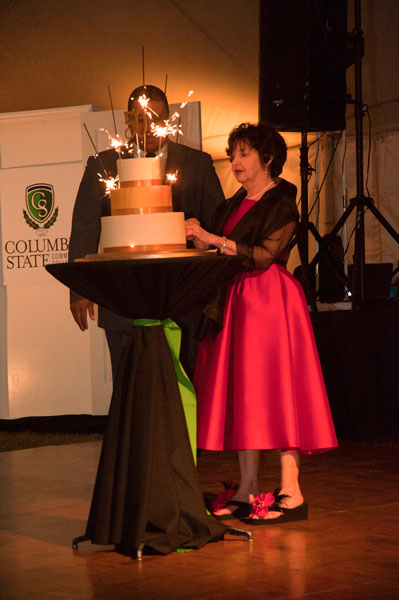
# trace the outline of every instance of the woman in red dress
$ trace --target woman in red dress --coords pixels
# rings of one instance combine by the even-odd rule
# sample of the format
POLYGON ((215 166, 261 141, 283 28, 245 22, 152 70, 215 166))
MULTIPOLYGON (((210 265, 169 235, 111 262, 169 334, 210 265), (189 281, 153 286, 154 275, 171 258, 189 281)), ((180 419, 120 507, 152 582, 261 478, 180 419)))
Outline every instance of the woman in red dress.
POLYGON ((298 479, 300 454, 313 454, 335 448, 337 443, 306 301, 301 286, 286 269, 290 245, 299 217, 296 205, 296 187, 279 176, 286 158, 286 145, 281 135, 269 124, 261 123, 256 125, 244 123, 234 129, 229 136, 227 153, 231 158, 233 172, 241 187, 235 195, 220 206, 216 214, 214 233, 206 232, 194 218, 186 221, 187 236, 199 248, 217 247, 222 254, 244 256, 247 271, 237 276, 228 288, 222 289, 203 311, 219 326, 219 332, 207 335, 200 345, 194 379, 198 405, 198 448, 211 450, 238 450, 241 478, 238 490, 229 490, 215 506, 215 515, 223 519, 242 518, 254 524, 270 524, 307 518, 307 506, 302 495, 298 479), (279 488, 272 494, 259 493, 258 472, 260 450, 279 449, 281 461, 281 476, 279 488))

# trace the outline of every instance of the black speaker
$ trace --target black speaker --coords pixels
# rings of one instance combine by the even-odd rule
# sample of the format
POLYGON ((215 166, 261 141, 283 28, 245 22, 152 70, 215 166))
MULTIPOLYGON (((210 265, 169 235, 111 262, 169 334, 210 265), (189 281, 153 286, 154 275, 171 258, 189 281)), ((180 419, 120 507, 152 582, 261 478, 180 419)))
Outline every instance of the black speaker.
POLYGON ((347 45, 347 0, 260 0, 260 41, 259 118, 270 122, 278 129, 284 131, 329 131, 345 129, 347 45))
POLYGON ((338 277, 337 272, 345 277, 344 262, 344 250, 341 237, 337 236, 332 238, 327 234, 322 237, 326 245, 321 247, 319 251, 320 255, 319 262, 319 289, 318 293, 319 301, 323 303, 333 303, 343 301, 345 294, 345 286, 343 281, 338 277))
MULTIPOLYGON (((366 263, 364 266, 364 295, 365 301, 373 301, 380 300, 387 301, 389 297, 392 277, 393 267, 393 263, 366 263)), ((353 275, 354 267, 351 263, 348 267, 348 276, 349 280, 353 285, 353 275)))

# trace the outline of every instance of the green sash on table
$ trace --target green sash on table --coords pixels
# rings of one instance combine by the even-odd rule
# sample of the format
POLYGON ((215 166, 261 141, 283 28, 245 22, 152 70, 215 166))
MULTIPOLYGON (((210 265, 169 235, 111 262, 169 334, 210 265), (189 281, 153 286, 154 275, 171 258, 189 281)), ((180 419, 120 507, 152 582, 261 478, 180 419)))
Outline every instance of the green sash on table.
POLYGON ((181 397, 191 446, 194 460, 196 464, 196 398, 194 388, 185 371, 179 359, 181 342, 181 329, 172 319, 168 318, 162 321, 155 319, 135 319, 132 326, 162 326, 171 354, 177 378, 177 381, 181 397))

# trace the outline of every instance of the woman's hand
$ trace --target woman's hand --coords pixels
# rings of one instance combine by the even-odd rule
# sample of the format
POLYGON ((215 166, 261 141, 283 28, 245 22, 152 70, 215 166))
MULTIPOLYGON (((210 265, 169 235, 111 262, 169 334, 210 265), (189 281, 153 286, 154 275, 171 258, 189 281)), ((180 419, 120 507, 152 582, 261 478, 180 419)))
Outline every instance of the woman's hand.
POLYGON ((187 239, 194 241, 195 248, 206 249, 210 246, 210 238, 214 236, 210 234, 200 226, 200 222, 195 218, 190 218, 185 221, 186 231, 186 235, 187 239))
POLYGON ((236 242, 208 232, 201 227, 199 221, 195 218, 190 218, 185 221, 186 229, 186 238, 194 241, 195 248, 204 249, 208 249, 210 245, 217 248, 224 254, 233 255, 237 255, 236 242))

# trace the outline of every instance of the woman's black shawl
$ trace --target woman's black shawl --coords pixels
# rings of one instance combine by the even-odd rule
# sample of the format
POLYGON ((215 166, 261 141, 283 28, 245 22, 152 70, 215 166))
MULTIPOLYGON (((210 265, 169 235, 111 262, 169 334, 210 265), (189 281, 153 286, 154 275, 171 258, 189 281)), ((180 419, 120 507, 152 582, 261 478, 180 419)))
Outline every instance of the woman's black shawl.
MULTIPOLYGON (((299 215, 296 205, 296 186, 283 179, 277 179, 275 187, 266 192, 262 198, 242 217, 228 237, 236 242, 238 255, 245 257, 243 264, 243 270, 266 269, 275 263, 286 265, 290 251, 288 242, 273 256, 266 252, 262 243, 267 242, 268 238, 288 224, 299 221, 299 215)), ((210 328, 215 332, 220 331, 222 324, 226 286, 218 289, 203 310, 206 316, 214 322, 211 328, 209 321, 201 328, 201 339, 210 328)), ((215 214, 212 232, 218 235, 223 235, 223 229, 233 211, 239 206, 246 195, 246 191, 242 187, 233 197, 227 200, 219 206, 215 214)))

